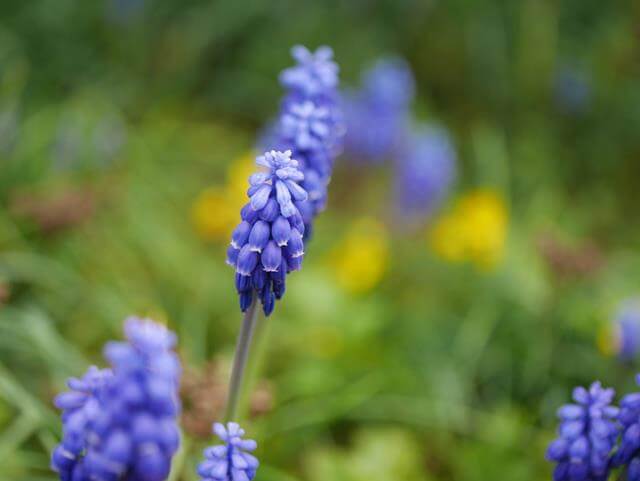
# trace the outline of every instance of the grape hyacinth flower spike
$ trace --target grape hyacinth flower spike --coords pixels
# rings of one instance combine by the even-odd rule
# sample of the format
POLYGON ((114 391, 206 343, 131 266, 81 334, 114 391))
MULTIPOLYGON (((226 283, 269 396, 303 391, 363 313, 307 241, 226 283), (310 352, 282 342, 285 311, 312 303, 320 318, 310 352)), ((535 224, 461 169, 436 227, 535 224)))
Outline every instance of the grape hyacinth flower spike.
POLYGON ((176 341, 175 335, 164 327, 151 321, 132 317, 125 322, 126 342, 111 342, 105 346, 105 357, 111 362, 111 369, 100 370, 91 366, 82 379, 71 378, 68 383, 70 390, 58 396, 54 404, 62 410, 63 440, 53 452, 51 464, 61 481, 111 481, 116 480, 165 481, 170 471, 172 455, 178 450, 180 438, 177 422, 179 411, 178 389, 180 370, 178 358, 173 351, 176 341))
POLYGON ((566 405, 559 409, 558 416, 561 421, 558 438, 549 445, 547 452, 547 460, 557 463, 553 475, 554 481, 607 481, 611 465, 611 456, 619 431, 617 422, 619 411, 617 407, 611 405, 615 393, 613 389, 604 389, 599 382, 594 382, 588 390, 578 386, 573 392, 573 398, 576 403, 566 405))
POLYGON ((280 299, 284 294, 286 273, 300 269, 304 252, 302 238, 304 231, 304 224, 297 205, 307 200, 307 193, 298 183, 304 178, 296 160, 291 158, 291 152, 270 151, 257 158, 256 163, 268 170, 251 175, 249 180, 250 186, 248 192, 250 200, 241 210, 242 221, 233 232, 230 246, 227 253, 227 263, 236 269, 236 288, 240 298, 241 311, 246 312, 252 306, 255 298, 259 298, 265 315, 270 315, 273 310, 276 299, 280 299))
MULTIPOLYGON (((613 458, 612 463, 614 467, 625 466, 627 471, 626 476, 627 481, 640 481, 640 392, 625 395, 620 402, 620 411, 619 420, 622 426, 622 433, 620 445, 613 458)), ((640 385, 640 374, 636 378, 636 382, 640 385)))
POLYGON ((300 185, 308 192, 308 201, 300 204, 299 208, 305 224, 304 238, 309 239, 314 218, 325 208, 327 201, 327 189, 331 176, 335 157, 340 154, 345 130, 339 103, 338 86, 338 66, 333 60, 333 50, 328 47, 320 47, 313 53, 301 45, 292 48, 292 55, 298 64, 281 72, 280 81, 287 91, 276 126, 273 130, 273 136, 265 141, 281 150, 291 150, 300 163, 300 168, 305 176, 300 185))
POLYGON ((230 422, 225 425, 216 422, 213 426, 213 432, 225 443, 222 445, 212 446, 204 450, 205 460, 199 464, 197 471, 202 481, 251 481, 255 476, 259 463, 256 457, 250 454, 249 451, 254 451, 258 445, 254 440, 242 439, 245 433, 236 422, 230 422))

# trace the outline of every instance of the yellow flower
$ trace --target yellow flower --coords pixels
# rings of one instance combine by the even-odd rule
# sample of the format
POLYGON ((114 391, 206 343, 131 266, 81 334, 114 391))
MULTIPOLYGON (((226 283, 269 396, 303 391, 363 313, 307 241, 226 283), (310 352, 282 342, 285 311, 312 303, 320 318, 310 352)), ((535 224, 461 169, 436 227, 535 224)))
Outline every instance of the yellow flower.
POLYGON ((599 351, 605 356, 609 357, 615 355, 619 352, 621 342, 619 330, 613 329, 608 325, 600 327, 597 334, 596 343, 599 351))
POLYGON ((507 230, 508 214, 503 200, 496 192, 480 190, 468 194, 459 201, 451 213, 444 216, 434 227, 430 239, 433 249, 444 259, 454 262, 469 261, 481 268, 492 268, 500 261, 503 256, 507 230))
POLYGON ((228 240, 231 233, 240 220, 239 215, 240 209, 248 200, 246 194, 248 187, 248 179, 251 174, 257 171, 252 153, 246 153, 231 164, 228 170, 226 184, 222 186, 212 186, 207 188, 200 193, 192 205, 191 217, 195 230, 202 239, 209 241, 218 240, 222 241, 228 240))
POLYGON ((337 284, 351 294, 359 294, 370 290, 380 282, 387 268, 389 253, 388 233, 384 225, 374 219, 364 218, 351 227, 342 240, 333 250, 331 256, 331 264, 335 273, 337 284))
POLYGON ((248 188, 248 179, 253 173, 258 172, 260 168, 255 163, 255 156, 253 152, 248 152, 231 163, 227 172, 227 188, 231 196, 235 198, 240 206, 241 206, 248 201, 246 193, 248 188))
POLYGON ((191 214, 194 227, 201 238, 205 240, 221 240, 228 239, 233 229, 238 222, 239 208, 229 194, 226 188, 218 187, 209 187, 199 194, 193 205, 191 214))

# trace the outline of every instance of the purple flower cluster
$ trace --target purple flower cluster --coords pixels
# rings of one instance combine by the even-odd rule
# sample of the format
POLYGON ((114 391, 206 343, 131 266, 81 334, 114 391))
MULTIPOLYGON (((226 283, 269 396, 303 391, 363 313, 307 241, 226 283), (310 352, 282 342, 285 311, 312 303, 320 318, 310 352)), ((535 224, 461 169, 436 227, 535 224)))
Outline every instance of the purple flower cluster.
POLYGON ((327 200, 327 188, 330 180, 335 157, 341 152, 344 132, 344 126, 338 99, 338 66, 333 60, 333 51, 328 47, 320 47, 314 53, 302 46, 297 46, 292 49, 292 55, 297 64, 284 70, 280 76, 280 82, 287 90, 278 120, 266 147, 281 150, 291 150, 294 158, 298 160, 304 176, 301 186, 308 192, 308 200, 299 206, 305 225, 305 239, 311 235, 312 222, 317 214, 325 208, 327 200))
POLYGON ((237 423, 230 422, 225 426, 219 423, 213 424, 213 431, 225 444, 210 447, 204 450, 205 461, 199 464, 197 471, 202 481, 251 481, 255 476, 259 463, 257 459, 246 451, 254 451, 257 446, 256 441, 242 439, 245 433, 237 423))
POLYGON ((414 127, 411 117, 411 106, 415 93, 415 83, 409 64, 400 58, 389 58, 380 60, 363 75, 360 90, 345 94, 343 101, 347 130, 344 147, 348 157, 358 163, 379 164, 394 159, 395 174, 396 206, 399 213, 405 220, 415 220, 429 215, 443 199, 453 182, 455 175, 456 153, 448 133, 442 128, 425 125, 414 127))
POLYGON ((396 205, 404 218, 421 218, 429 215, 442 200, 446 194, 455 177, 455 162, 456 154, 448 134, 444 129, 427 126, 422 126, 413 133, 407 144, 407 148, 398 158, 395 181, 396 199, 396 205))
MULTIPOLYGON (((627 466, 627 481, 640 481, 640 392, 629 394, 623 397, 620 404, 620 411, 619 420, 622 426, 622 433, 620 445, 613 458, 613 466, 627 466)), ((640 385, 640 375, 636 377, 636 382, 640 385)))
MULTIPOLYGON (((615 393, 613 389, 604 389, 599 382, 594 382, 588 390, 582 387, 576 388, 573 393, 574 404, 568 404, 559 409, 558 414, 560 420, 559 437, 549 445, 547 452, 547 459, 557 464, 553 474, 554 481, 605 481, 608 477, 611 465, 611 457, 619 432, 617 421, 619 412, 618 408, 611 405, 615 393)), ((640 440, 640 425, 637 425, 639 442, 640 440)))
POLYGON ((640 302, 637 300, 629 300, 623 303, 617 316, 615 322, 617 349, 618 356, 625 361, 629 361, 635 358, 640 351, 640 302))
POLYGON ((345 150, 349 158, 364 163, 381 163, 392 158, 405 141, 410 127, 410 105, 414 98, 415 84, 409 65, 402 59, 394 57, 380 60, 369 70, 364 73, 361 87, 358 91, 345 93, 343 97, 344 114, 347 127, 347 133, 345 139, 345 150))
POLYGON ((268 170, 251 175, 249 180, 250 186, 248 193, 250 200, 241 210, 242 221, 233 232, 231 242, 227 252, 227 263, 236 269, 235 285, 239 295, 241 311, 245 312, 254 301, 254 295, 260 299, 264 313, 268 316, 273 310, 276 300, 281 298, 285 291, 285 279, 287 273, 300 269, 304 253, 303 238, 305 227, 299 208, 308 198, 307 193, 299 184, 304 178, 296 159, 291 158, 291 151, 280 152, 272 150, 257 158, 256 163, 268 170))
POLYGON ((125 325, 125 334, 128 342, 111 342, 105 346, 105 356, 111 364, 111 369, 100 370, 92 366, 82 378, 71 378, 68 383, 70 391, 60 394, 55 401, 56 406, 62 410, 63 438, 52 454, 52 467, 59 475, 60 481, 112 481, 125 480, 148 481, 165 481, 169 473, 172 457, 178 448, 180 439, 177 418, 179 410, 178 388, 181 364, 173 350, 176 343, 176 336, 164 327, 149 320, 128 318, 125 325))

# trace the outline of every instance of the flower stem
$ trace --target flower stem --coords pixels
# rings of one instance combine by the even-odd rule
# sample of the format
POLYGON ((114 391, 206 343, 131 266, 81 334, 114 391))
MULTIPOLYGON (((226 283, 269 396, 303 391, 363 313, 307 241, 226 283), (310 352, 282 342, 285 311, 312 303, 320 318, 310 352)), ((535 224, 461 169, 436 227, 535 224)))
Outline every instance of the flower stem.
POLYGON ((241 388, 247 362, 249 350, 256 323, 257 306, 257 296, 254 292, 254 298, 249 308, 245 311, 241 328, 238 338, 235 352, 231 375, 226 411, 226 422, 236 419, 241 388))

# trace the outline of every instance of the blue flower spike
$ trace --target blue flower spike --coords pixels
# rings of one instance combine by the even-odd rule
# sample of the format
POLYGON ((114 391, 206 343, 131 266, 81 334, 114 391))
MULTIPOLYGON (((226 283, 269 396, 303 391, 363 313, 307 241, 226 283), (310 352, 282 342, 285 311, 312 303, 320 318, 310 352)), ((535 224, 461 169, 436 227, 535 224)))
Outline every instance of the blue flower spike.
POLYGON ((300 268, 304 252, 301 238, 304 233, 304 223, 298 207, 308 199, 307 193, 299 184, 304 178, 297 160, 291 157, 291 150, 283 151, 267 151, 256 159, 256 164, 266 169, 250 176, 248 189, 249 203, 242 209, 241 216, 243 220, 233 232, 230 246, 227 252, 227 263, 235 267, 236 273, 236 289, 239 295, 241 311, 247 311, 256 296, 260 301, 265 315, 270 315, 275 305, 276 300, 281 298, 285 288, 286 274, 300 268))
POLYGON ((574 404, 567 404, 559 409, 558 414, 560 420, 559 437, 549 445, 546 456, 549 461, 557 463, 553 475, 554 481, 607 481, 611 467, 611 457, 619 432, 618 419, 619 409, 611 404, 615 393, 613 389, 604 389, 599 382, 594 382, 588 390, 582 387, 575 388, 573 392, 574 404))
POLYGON ((245 433, 236 422, 230 422, 225 425, 216 422, 213 426, 213 431, 225 444, 210 447, 204 450, 205 461, 199 464, 197 471, 202 481, 251 481, 255 476, 259 463, 256 457, 249 453, 257 448, 257 443, 253 440, 243 439, 245 433))
POLYGON ((180 369, 179 361, 173 350, 176 343, 175 334, 151 320, 132 317, 125 321, 126 342, 111 342, 105 346, 105 357, 111 362, 111 369, 100 370, 92 365, 82 378, 71 378, 68 383, 70 391, 60 394, 55 401, 56 407, 62 410, 63 438, 52 454, 51 465, 61 481, 116 481, 125 480, 148 481, 165 481, 170 471, 172 455, 178 450, 180 437, 177 421, 180 408, 178 396, 180 369))

